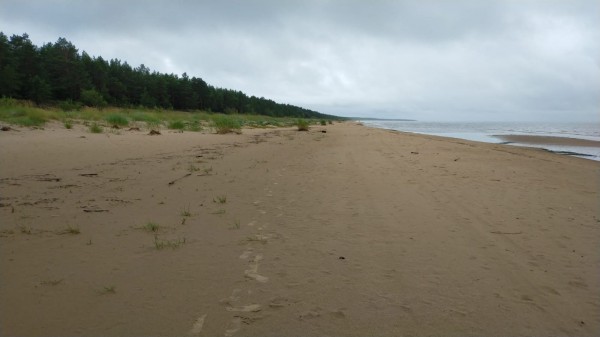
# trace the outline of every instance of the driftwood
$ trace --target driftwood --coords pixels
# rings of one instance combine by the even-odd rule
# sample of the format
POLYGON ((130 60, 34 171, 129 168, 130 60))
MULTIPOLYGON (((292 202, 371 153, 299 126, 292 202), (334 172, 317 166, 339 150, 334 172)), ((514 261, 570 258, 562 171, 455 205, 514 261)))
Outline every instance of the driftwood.
POLYGON ((168 183, 169 186, 174 184, 178 181, 187 177, 191 176, 193 174, 189 173, 185 175, 172 181, 168 183))
POLYGON ((496 234, 511 235, 522 234, 522 231, 514 232, 506 232, 496 231, 492 231, 489 233, 496 234))

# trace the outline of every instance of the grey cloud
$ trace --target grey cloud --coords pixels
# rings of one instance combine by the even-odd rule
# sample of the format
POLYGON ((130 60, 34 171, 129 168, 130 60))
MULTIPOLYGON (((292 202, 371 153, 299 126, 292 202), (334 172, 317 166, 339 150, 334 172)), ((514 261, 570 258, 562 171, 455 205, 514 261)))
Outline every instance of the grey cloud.
POLYGON ((459 0, 455 1, 362 1, 358 0, 334 1, 231 1, 33 1, 3 0, 0 4, 0 21, 5 34, 29 33, 34 43, 50 42, 62 35, 90 54, 126 60, 134 66, 143 63, 152 69, 201 77, 212 84, 340 115, 370 115, 424 119, 532 120, 549 118, 590 120, 600 117, 600 2, 592 0, 502 1, 459 0))

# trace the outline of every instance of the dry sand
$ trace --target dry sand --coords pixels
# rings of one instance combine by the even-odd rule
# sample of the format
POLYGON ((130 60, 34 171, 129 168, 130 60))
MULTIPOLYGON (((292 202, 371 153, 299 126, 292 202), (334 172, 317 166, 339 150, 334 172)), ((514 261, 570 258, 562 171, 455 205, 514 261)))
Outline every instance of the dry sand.
POLYGON ((372 129, 348 122, 299 132, 292 130, 244 130, 243 135, 217 135, 165 132, 160 137, 122 130, 121 134, 91 134, 82 129, 65 130, 56 125, 45 129, 0 132, 0 204, 0 334, 14 336, 301 336, 431 336, 600 336, 600 226, 599 177, 600 163, 536 150, 372 129), (160 225, 156 233, 142 228, 150 222, 160 225))

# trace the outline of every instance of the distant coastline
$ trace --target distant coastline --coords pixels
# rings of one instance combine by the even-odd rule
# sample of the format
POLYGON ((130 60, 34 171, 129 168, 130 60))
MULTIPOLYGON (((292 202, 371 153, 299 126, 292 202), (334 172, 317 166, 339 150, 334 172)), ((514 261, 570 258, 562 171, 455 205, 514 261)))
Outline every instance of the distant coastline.
POLYGON ((395 121, 410 122, 414 122, 418 120, 408 119, 395 119, 377 118, 357 117, 343 117, 351 120, 368 121, 395 121))

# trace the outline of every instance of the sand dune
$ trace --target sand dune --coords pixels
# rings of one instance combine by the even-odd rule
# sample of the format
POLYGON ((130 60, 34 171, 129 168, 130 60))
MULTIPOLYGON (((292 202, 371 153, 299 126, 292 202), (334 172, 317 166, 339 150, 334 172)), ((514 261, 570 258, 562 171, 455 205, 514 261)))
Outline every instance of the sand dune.
POLYGON ((0 204, 0 334, 14 336, 168 336, 177 335, 204 336, 355 336, 374 335, 535 336, 550 335, 597 336, 600 331, 600 242, 599 163, 537 150, 372 129, 349 122, 299 132, 291 129, 245 130, 241 136, 165 132, 160 136, 149 136, 144 132, 95 135, 82 129, 64 130, 58 126, 0 133, 0 204))

